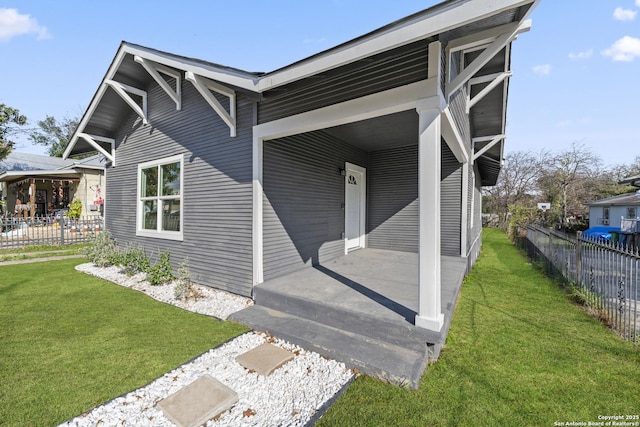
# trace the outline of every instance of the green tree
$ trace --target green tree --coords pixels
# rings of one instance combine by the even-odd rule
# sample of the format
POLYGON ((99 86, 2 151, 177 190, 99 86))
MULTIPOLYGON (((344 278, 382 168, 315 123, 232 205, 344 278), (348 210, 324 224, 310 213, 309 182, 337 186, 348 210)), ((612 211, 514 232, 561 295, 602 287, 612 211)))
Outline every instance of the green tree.
POLYGON ((37 128, 30 131, 29 138, 32 143, 48 147, 48 155, 54 157, 62 157, 63 154, 79 122, 79 117, 70 118, 66 117, 59 122, 55 117, 47 115, 45 119, 37 122, 37 128))
POLYGON ((15 142, 11 139, 13 135, 19 132, 19 128, 27 123, 27 118, 19 113, 19 110, 12 108, 4 104, 0 104, 0 160, 2 160, 8 156, 15 144, 15 142))

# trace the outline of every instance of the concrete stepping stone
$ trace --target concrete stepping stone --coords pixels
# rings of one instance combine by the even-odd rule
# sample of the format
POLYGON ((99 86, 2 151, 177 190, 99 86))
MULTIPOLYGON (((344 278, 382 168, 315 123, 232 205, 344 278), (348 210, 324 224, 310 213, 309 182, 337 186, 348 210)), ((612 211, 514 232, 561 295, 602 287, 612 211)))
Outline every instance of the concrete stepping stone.
POLYGON ((238 394, 234 391, 209 375, 205 375, 166 398, 158 402, 156 406, 162 410, 167 418, 179 427, 197 427, 216 417, 234 406, 238 400, 238 394))
POLYGON ((265 343, 241 355, 236 357, 236 361, 245 368, 252 370, 263 376, 267 376, 286 363, 294 358, 294 353, 268 343, 265 343))

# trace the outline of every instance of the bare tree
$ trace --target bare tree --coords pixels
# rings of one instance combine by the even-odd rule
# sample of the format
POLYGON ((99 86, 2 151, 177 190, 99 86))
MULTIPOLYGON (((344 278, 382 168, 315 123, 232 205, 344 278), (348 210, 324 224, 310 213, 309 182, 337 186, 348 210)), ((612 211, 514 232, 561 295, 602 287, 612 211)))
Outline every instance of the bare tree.
POLYGON ((601 160, 594 154, 582 142, 574 142, 570 148, 551 157, 551 161, 544 168, 539 184, 545 195, 550 199, 560 201, 560 220, 562 225, 566 226, 569 211, 583 211, 584 203, 593 200, 597 181, 602 177, 601 160))
POLYGON ((485 188, 485 194, 487 201, 487 206, 490 211, 499 215, 501 224, 505 224, 507 220, 510 208, 518 207, 532 207, 535 197, 538 192, 537 184, 543 164, 548 156, 547 152, 542 152, 535 154, 530 151, 517 151, 508 154, 505 158, 503 167, 496 185, 492 187, 485 188))

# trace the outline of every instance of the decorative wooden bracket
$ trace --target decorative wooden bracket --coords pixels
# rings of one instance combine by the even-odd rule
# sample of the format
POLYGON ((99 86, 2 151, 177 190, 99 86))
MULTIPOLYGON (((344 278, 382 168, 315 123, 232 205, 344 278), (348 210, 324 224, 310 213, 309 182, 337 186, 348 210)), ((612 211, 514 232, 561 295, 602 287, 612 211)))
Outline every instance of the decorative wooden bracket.
POLYGON ((214 110, 230 129, 230 137, 236 137, 236 95, 234 91, 222 85, 205 78, 197 75, 190 71, 185 72, 185 79, 191 82, 205 100, 214 110), (229 98, 229 113, 211 92, 213 91, 229 98))
POLYGON ((147 113, 147 92, 122 83, 109 79, 107 79, 103 82, 108 85, 142 118, 144 124, 148 124, 147 113), (130 93, 142 97, 142 107, 129 95, 130 93))
POLYGON ((484 137, 473 138, 472 142, 475 150, 475 143, 480 142, 484 142, 488 141, 488 144, 478 151, 474 153, 473 157, 473 161, 474 161, 481 156, 495 145, 506 137, 503 133, 499 135, 496 135, 484 137))
POLYGON ((181 74, 178 72, 170 68, 139 56, 135 54, 134 58, 135 62, 141 64, 145 69, 158 84, 176 104, 176 110, 181 110, 181 74), (159 73, 162 73, 174 79, 175 79, 175 91, 168 83, 159 73))
POLYGON ((449 59, 452 53, 459 51, 466 53, 481 50, 483 51, 451 81, 447 82, 446 87, 446 96, 450 97, 465 84, 485 65, 520 34, 530 30, 532 21, 528 20, 521 23, 508 24, 488 30, 483 31, 451 42, 448 48, 449 59))
POLYGON ((510 77, 513 74, 509 71, 498 73, 493 74, 470 79, 469 84, 470 86, 479 84, 490 83, 485 87, 477 94, 472 98, 470 98, 470 90, 468 95, 466 111, 469 113, 470 109, 478 102, 481 100, 496 87, 510 77))
POLYGON ((112 162, 112 165, 115 166, 115 139, 94 135, 83 133, 78 133, 77 136, 83 139, 87 142, 99 152, 112 162), (97 141, 105 143, 111 144, 111 148, 110 152, 104 149, 97 141))

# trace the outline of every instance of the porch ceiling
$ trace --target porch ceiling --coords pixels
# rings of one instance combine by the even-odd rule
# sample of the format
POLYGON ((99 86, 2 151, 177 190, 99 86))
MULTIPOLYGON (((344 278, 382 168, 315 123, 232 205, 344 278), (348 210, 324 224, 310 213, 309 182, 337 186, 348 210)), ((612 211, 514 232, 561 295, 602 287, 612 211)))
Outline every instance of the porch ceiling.
POLYGON ((376 151, 391 148, 410 145, 417 145, 418 141, 418 132, 419 118, 415 109, 401 112, 343 125, 326 129, 327 132, 339 139, 364 151, 376 151))

